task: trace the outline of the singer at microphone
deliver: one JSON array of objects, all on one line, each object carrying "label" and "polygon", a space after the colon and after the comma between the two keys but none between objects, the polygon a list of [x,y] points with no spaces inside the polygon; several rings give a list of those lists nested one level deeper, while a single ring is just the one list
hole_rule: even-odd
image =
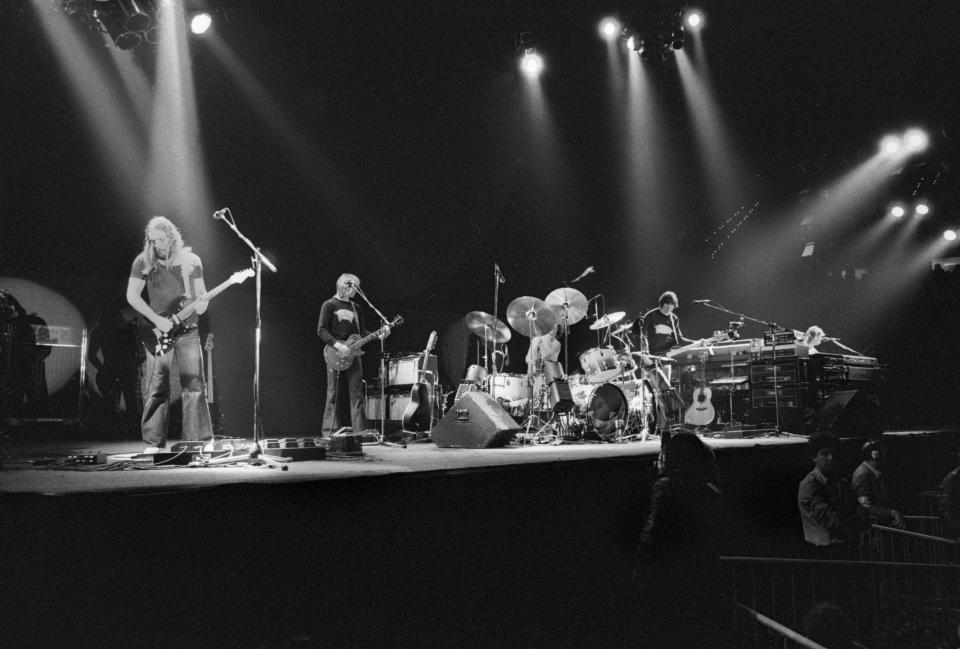
[{"label": "singer at microphone", "polygon": [[[325,438],[343,426],[352,426],[354,431],[366,430],[366,419],[363,404],[364,395],[362,357],[346,342],[352,338],[356,341],[373,333],[365,329],[360,305],[352,301],[362,283],[356,275],[345,273],[337,279],[335,295],[322,303],[317,326],[317,334],[325,344],[324,357],[327,362],[326,373],[326,403],[320,432]],[[346,384],[349,397],[350,422],[340,421],[338,417],[338,387]],[[391,329],[387,326],[382,336],[388,336]],[[328,348],[335,350],[337,354],[328,354]],[[346,367],[341,366],[343,361],[350,361]],[[341,362],[339,369],[331,363]]]},{"label": "singer at microphone", "polygon": [[[679,297],[672,291],[666,291],[660,297],[658,302],[659,306],[643,315],[643,333],[647,339],[649,354],[656,356],[667,356],[673,347],[678,347],[696,342],[684,336],[681,331],[678,317],[675,312],[679,304]],[[662,385],[655,386],[663,393],[668,395],[665,405],[667,410],[674,412],[682,407],[682,403],[673,397],[669,383],[671,375],[671,366],[667,365],[663,368],[663,378],[658,371],[655,375],[655,380]],[[666,383],[661,379],[666,378]]]}]

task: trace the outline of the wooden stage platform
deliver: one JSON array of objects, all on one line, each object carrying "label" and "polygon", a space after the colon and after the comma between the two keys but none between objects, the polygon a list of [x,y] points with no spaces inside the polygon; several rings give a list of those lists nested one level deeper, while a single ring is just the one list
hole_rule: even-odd
[{"label": "wooden stage platform", "polygon": [[[110,470],[41,468],[28,460],[84,453],[134,453],[140,443],[53,440],[7,440],[3,448],[10,457],[0,471],[0,584],[0,621],[6,647],[102,646],[203,648],[342,647],[578,647],[636,644],[636,638],[616,638],[618,601],[654,479],[659,441],[607,444],[535,445],[476,450],[444,449],[429,443],[399,447],[363,446],[363,459],[292,462],[287,469],[246,466]],[[716,450],[722,486],[723,554],[795,556],[803,545],[796,505],[796,485],[810,467],[803,436],[705,440]],[[886,432],[894,463],[888,471],[904,497],[932,487],[956,462],[960,430]],[[845,439],[845,465],[852,472],[861,440]]]}]

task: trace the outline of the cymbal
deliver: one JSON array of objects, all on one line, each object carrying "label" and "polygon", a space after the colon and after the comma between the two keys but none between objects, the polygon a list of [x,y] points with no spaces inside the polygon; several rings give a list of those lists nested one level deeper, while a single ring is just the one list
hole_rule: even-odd
[{"label": "cymbal", "polygon": [[556,315],[546,303],[538,298],[529,296],[522,296],[513,300],[507,307],[507,319],[511,327],[520,334],[530,337],[538,336],[552,330],[557,321]]},{"label": "cymbal", "polygon": [[549,293],[546,298],[546,304],[555,312],[557,321],[563,326],[567,326],[575,324],[584,318],[587,312],[588,301],[582,292],[568,287],[561,287]]},{"label": "cymbal", "polygon": [[624,318],[625,312],[620,311],[608,314],[598,319],[593,323],[589,325],[589,329],[593,330],[597,330],[608,327],[618,322]]},{"label": "cymbal", "polygon": [[480,311],[474,311],[467,314],[464,319],[466,325],[474,334],[496,344],[508,342],[511,338],[512,334],[504,323],[491,314]]},{"label": "cymbal", "polygon": [[633,324],[632,322],[628,322],[621,325],[611,332],[614,336],[628,331],[632,328]]}]

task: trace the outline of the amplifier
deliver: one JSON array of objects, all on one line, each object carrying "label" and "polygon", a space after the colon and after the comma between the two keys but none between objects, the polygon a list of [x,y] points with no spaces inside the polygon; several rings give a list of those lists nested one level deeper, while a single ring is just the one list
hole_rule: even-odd
[{"label": "amplifier", "polygon": [[807,382],[807,367],[805,359],[793,358],[778,360],[774,363],[767,361],[754,361],[750,367],[750,385],[772,385],[775,380],[777,385],[803,383]]},{"label": "amplifier", "polygon": [[[796,387],[784,387],[779,389],[779,405],[783,408],[799,408],[804,406],[802,390]],[[773,388],[767,389],[751,389],[751,406],[755,408],[760,407],[776,407],[777,399]]]},{"label": "amplifier", "polygon": [[[407,391],[391,393],[386,394],[387,401],[386,420],[398,420],[402,419],[404,413],[411,400],[409,389]],[[379,388],[375,391],[368,391],[365,401],[365,415],[368,420],[380,420],[381,416],[381,401]]]},{"label": "amplifier", "polygon": [[764,345],[776,345],[778,346],[795,343],[796,337],[792,330],[781,329],[770,332],[764,332],[762,339]]},{"label": "amplifier", "polygon": [[420,368],[428,370],[422,374],[424,382],[432,384],[436,381],[438,366],[437,356],[433,354],[429,355],[424,366],[422,353],[388,360],[387,373],[389,386],[411,386],[420,380]]}]

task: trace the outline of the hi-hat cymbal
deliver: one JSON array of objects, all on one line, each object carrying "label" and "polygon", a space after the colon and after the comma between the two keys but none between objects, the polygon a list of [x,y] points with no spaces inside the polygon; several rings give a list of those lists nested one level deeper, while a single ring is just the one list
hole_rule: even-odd
[{"label": "hi-hat cymbal", "polygon": [[611,333],[615,336],[628,331],[632,328],[633,324],[632,322],[628,322],[621,325],[615,329]]},{"label": "hi-hat cymbal", "polygon": [[480,311],[474,311],[467,314],[464,319],[466,325],[472,332],[478,336],[496,344],[508,342],[513,336],[505,324],[494,316],[488,313]]},{"label": "hi-hat cymbal", "polygon": [[561,287],[549,293],[546,298],[546,304],[555,312],[557,321],[563,326],[574,325],[586,316],[588,301],[584,294],[578,290],[567,287]]},{"label": "hi-hat cymbal", "polygon": [[520,334],[530,337],[542,335],[553,329],[557,321],[555,314],[546,303],[538,298],[529,296],[523,296],[513,300],[507,307],[507,319],[511,327]]},{"label": "hi-hat cymbal", "polygon": [[593,330],[597,330],[608,327],[622,320],[626,313],[621,311],[608,314],[598,319],[593,323],[589,325],[589,329]]}]

